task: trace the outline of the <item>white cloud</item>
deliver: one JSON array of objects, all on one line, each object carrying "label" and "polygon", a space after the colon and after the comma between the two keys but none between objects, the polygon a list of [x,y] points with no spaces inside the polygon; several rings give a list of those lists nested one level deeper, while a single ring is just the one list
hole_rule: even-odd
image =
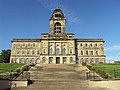
[{"label": "white cloud", "polygon": [[68,7],[66,6],[68,5],[63,4],[65,3],[60,0],[38,0],[36,1],[40,2],[41,5],[46,8],[52,12],[53,12],[53,11],[56,7],[60,7],[64,13],[66,18],[67,18],[69,24],[78,23],[80,23],[81,25],[80,19],[76,13],[77,12],[75,12]]},{"label": "white cloud", "polygon": [[105,50],[108,51],[120,51],[120,45],[112,45],[114,46],[106,47]]}]

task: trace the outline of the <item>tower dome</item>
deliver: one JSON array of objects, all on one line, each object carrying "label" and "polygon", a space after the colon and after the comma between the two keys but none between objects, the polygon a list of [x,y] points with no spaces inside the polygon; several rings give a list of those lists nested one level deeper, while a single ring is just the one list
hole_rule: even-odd
[{"label": "tower dome", "polygon": [[61,9],[58,7],[53,11],[51,19],[52,18],[65,18],[63,13]]}]

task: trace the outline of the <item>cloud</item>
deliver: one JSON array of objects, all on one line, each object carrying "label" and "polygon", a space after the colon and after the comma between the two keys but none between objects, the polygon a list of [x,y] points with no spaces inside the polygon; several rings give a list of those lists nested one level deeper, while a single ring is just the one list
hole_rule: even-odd
[{"label": "cloud", "polygon": [[106,47],[105,50],[108,51],[120,51],[120,45],[112,45],[114,46]]},{"label": "cloud", "polygon": [[37,0],[39,3],[40,1],[40,3],[43,7],[48,9],[49,11],[53,12],[53,11],[56,7],[60,7],[65,15],[65,16],[67,20],[70,25],[74,23],[76,24],[77,23],[81,23],[80,20],[80,19],[77,14],[76,12],[75,12],[66,5],[65,6],[64,1],[60,0]]}]

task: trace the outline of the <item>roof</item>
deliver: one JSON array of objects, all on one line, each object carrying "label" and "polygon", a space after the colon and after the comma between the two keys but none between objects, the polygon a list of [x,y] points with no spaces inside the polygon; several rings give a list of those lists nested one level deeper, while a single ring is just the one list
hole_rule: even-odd
[{"label": "roof", "polygon": [[52,17],[53,19],[53,14],[59,12],[61,13],[61,18],[65,18],[63,13],[61,9],[58,7],[53,11],[51,19]]},{"label": "roof", "polygon": [[41,39],[35,38],[37,39],[33,38],[29,39],[31,38],[15,38],[10,42],[34,42],[32,41],[37,42],[41,41]]},{"label": "roof", "polygon": [[79,38],[75,40],[80,41],[87,42],[85,41],[93,42],[97,42],[95,41],[102,42],[100,41],[104,42],[105,41],[101,38]]}]

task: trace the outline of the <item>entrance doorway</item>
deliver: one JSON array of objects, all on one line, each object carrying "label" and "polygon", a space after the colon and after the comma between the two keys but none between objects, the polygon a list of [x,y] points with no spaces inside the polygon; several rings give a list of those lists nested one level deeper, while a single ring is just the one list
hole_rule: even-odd
[{"label": "entrance doorway", "polygon": [[60,57],[56,57],[56,64],[60,64]]}]

